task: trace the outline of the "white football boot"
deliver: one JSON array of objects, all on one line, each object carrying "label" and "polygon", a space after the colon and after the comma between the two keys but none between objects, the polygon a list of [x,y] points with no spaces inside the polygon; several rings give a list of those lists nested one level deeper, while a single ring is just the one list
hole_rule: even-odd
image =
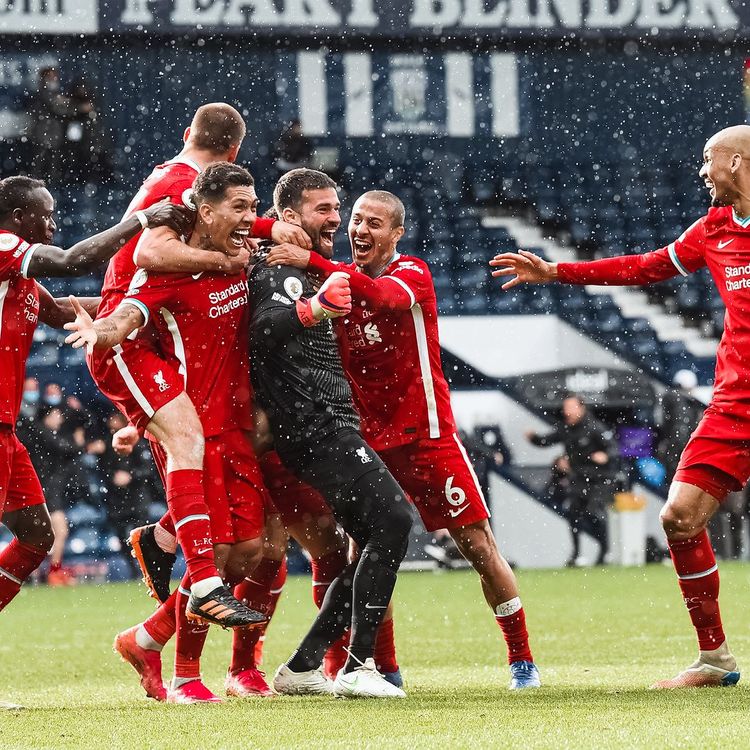
[{"label": "white football boot", "polygon": [[369,657],[366,661],[351,672],[345,673],[341,669],[333,682],[333,692],[336,697],[343,698],[405,698],[406,694],[403,690],[389,683],[377,670],[373,659]]},{"label": "white football boot", "polygon": [[297,673],[292,671],[286,664],[282,664],[275,673],[272,684],[273,689],[277,694],[294,695],[329,695],[333,693],[332,681],[324,676],[322,667],[317,669]]},{"label": "white football boot", "polygon": [[692,687],[730,687],[736,685],[740,679],[740,673],[735,659],[728,648],[726,640],[719,648],[709,651],[701,651],[698,660],[674,678],[660,681],[651,686],[651,689],[670,689]]}]

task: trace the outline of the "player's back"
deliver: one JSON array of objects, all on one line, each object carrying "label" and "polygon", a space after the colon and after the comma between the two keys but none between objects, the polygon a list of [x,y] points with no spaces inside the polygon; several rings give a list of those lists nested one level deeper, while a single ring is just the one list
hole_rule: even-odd
[{"label": "player's back", "polygon": [[419,258],[398,254],[380,276],[395,279],[410,295],[412,306],[409,310],[370,309],[366,303],[353,305],[352,313],[339,324],[339,335],[342,345],[344,366],[351,382],[355,403],[362,419],[362,430],[369,444],[378,451],[424,438],[435,438],[455,431],[448,386],[442,371],[439,340],[437,302],[429,266]]},{"label": "player's back", "polygon": [[[124,215],[126,218],[135,211],[144,209],[164,199],[168,199],[174,203],[185,204],[185,193],[191,189],[194,180],[201,168],[190,160],[179,157],[155,167],[131,201]],[[125,244],[109,262],[101,292],[102,300],[99,315],[103,316],[112,312],[124,297],[129,287],[136,268],[134,254],[143,233],[139,233]]]}]

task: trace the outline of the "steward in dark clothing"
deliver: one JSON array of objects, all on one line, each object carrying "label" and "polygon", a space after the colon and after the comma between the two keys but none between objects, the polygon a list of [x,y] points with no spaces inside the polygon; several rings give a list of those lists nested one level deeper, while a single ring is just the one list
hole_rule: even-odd
[{"label": "steward in dark clothing", "polygon": [[609,549],[606,511],[613,498],[618,468],[617,461],[618,451],[611,432],[586,411],[585,407],[578,397],[565,398],[563,405],[564,420],[552,433],[543,436],[534,434],[528,434],[529,441],[542,448],[562,442],[566,455],[557,463],[569,476],[567,514],[571,529],[573,549],[569,564],[574,564],[580,550],[579,540],[581,524],[585,521],[600,545],[600,551],[596,564],[603,564]]}]

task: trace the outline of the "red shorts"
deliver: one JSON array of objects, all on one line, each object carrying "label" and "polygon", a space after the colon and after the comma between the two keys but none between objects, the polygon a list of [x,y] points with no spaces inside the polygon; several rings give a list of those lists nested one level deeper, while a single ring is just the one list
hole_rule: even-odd
[{"label": "red shorts", "polygon": [[0,519],[4,513],[46,503],[41,485],[32,464],[27,450],[17,437],[11,425],[0,425]]},{"label": "red shorts", "polygon": [[[211,525],[212,538],[215,544],[229,544],[257,538],[264,533],[266,512],[270,505],[270,498],[262,480],[259,466],[249,438],[240,430],[233,430],[206,439],[204,459],[204,477],[203,482]],[[160,445],[151,440],[151,446],[155,462],[166,487],[166,456]]]},{"label": "red shorts", "polygon": [[456,433],[434,439],[422,439],[406,445],[378,452],[385,464],[413,502],[419,513],[428,532],[443,528],[453,529],[476,523],[489,518],[489,512],[475,473],[464,448]]},{"label": "red shorts", "polygon": [[282,463],[275,451],[270,451],[261,457],[260,464],[264,482],[271,496],[274,505],[280,514],[284,525],[288,527],[301,522],[309,523],[312,519],[327,515],[332,515],[332,511],[319,492],[293,475]]},{"label": "red shorts", "polygon": [[718,413],[709,407],[684,449],[674,477],[675,481],[687,483],[698,487],[721,501],[730,493],[741,490],[750,478],[750,421],[725,414]]},{"label": "red shorts", "polygon": [[170,402],[184,391],[184,377],[163,359],[147,339],[128,340],[109,350],[97,351],[87,357],[87,363],[93,379],[102,393],[142,432],[158,410]]}]

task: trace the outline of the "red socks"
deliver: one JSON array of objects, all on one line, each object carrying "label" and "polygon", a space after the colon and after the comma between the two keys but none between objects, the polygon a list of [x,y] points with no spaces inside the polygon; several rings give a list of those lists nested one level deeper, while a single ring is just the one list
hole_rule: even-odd
[{"label": "red socks", "polygon": [[682,593],[692,622],[696,630],[701,651],[717,649],[725,640],[718,603],[719,589],[719,575],[714,553],[706,529],[688,540],[669,542],[669,548]]},{"label": "red socks", "polygon": [[204,471],[195,469],[186,469],[167,472],[166,488],[168,505],[177,537],[185,558],[190,580],[194,583],[219,575],[215,565],[209,518],[202,481]]},{"label": "red socks", "polygon": [[285,585],[287,577],[287,569],[286,558],[284,558],[276,577],[272,584],[271,593],[271,598],[268,615],[270,621],[260,628],[260,636],[255,647],[255,664],[259,666],[262,662],[263,650],[267,629],[274,614]]},{"label": "red socks", "polygon": [[158,525],[162,527],[165,531],[169,532],[172,536],[176,536],[176,532],[173,520],[172,519],[171,512],[168,510],[162,517],[158,522]]},{"label": "red socks", "polygon": [[[284,561],[263,558],[252,573],[235,587],[234,594],[237,599],[247,604],[250,608],[270,616],[272,605],[275,609],[275,603],[272,590],[282,567],[285,569]],[[256,645],[265,632],[265,628],[259,628],[237,629],[233,630],[232,655],[230,670],[233,674],[244,670],[256,668]]]},{"label": "red socks", "polygon": [[144,621],[143,626],[147,632],[154,640],[163,645],[167,643],[176,632],[176,611],[178,591],[177,588],[170,596],[148,619]]},{"label": "red socks", "polygon": [[392,673],[398,671],[398,665],[396,659],[396,655],[394,635],[394,620],[391,618],[382,622],[377,631],[376,636],[374,652],[374,658],[378,671],[382,673]]},{"label": "red socks", "polygon": [[520,598],[515,598],[496,606],[495,618],[502,631],[508,650],[508,663],[523,661],[534,661],[530,648],[524,613]]},{"label": "red socks", "polygon": [[176,632],[175,655],[175,678],[196,679],[200,677],[200,658],[208,632],[208,626],[188,621],[186,614],[186,607],[189,596],[189,578],[186,574],[177,591],[175,602],[175,608],[177,627]]},{"label": "red socks", "polygon": [[312,591],[313,599],[317,607],[320,608],[326,593],[330,585],[346,566],[347,562],[346,552],[342,547],[311,561],[312,579]]},{"label": "red socks", "polygon": [[31,574],[46,558],[48,550],[21,542],[15,537],[0,554],[0,612],[19,592],[22,584]]}]

